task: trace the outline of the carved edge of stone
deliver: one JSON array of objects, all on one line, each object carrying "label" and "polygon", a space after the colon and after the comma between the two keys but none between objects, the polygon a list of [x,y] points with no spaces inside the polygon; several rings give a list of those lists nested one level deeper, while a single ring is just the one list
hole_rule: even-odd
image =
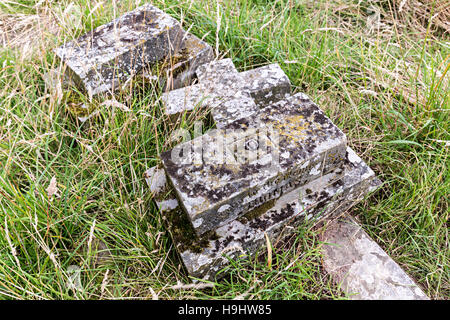
[{"label": "carved edge of stone", "polygon": [[425,294],[391,257],[372,239],[368,235],[356,221],[349,216],[345,216],[330,223],[322,236],[325,243],[323,247],[323,256],[324,268],[350,297],[350,299],[359,300],[429,300]]}]

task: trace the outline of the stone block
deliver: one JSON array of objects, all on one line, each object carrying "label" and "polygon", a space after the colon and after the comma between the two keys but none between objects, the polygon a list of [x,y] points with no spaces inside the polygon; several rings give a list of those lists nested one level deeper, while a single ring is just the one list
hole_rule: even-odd
[{"label": "stone block", "polygon": [[166,106],[166,114],[171,115],[178,115],[185,111],[190,111],[197,108],[206,107],[210,109],[212,117],[218,128],[222,128],[223,124],[250,116],[257,112],[258,108],[251,96],[249,92],[241,90],[243,81],[230,59],[222,59],[224,60],[215,61],[199,66],[196,72],[199,82],[197,85],[182,88],[163,94],[162,99]]},{"label": "stone block", "polygon": [[197,234],[201,235],[237,218],[246,212],[280,196],[341,166],[346,152],[346,137],[305,94],[297,94],[259,111],[260,127],[241,130],[213,130],[205,135],[179,145],[172,150],[161,154],[162,163],[170,181]]},{"label": "stone block", "polygon": [[244,90],[249,92],[258,107],[262,108],[286,98],[291,94],[291,85],[288,77],[287,76],[278,64],[269,64],[271,65],[264,66],[240,73],[244,84]]},{"label": "stone block", "polygon": [[[215,84],[222,83],[231,79],[232,81],[236,80],[235,76],[238,74],[237,70],[234,65],[231,59],[228,58],[220,60],[214,61],[199,67],[196,73],[198,78],[199,82],[204,83],[208,83]],[[236,85],[236,83],[230,83],[231,86],[226,88],[222,90],[218,90],[221,94],[227,96],[234,88],[239,89]],[[230,88],[232,90],[226,90]]]},{"label": "stone block", "polygon": [[293,234],[298,226],[308,220],[311,226],[325,219],[337,216],[378,187],[380,183],[375,177],[374,173],[351,149],[347,147],[343,168],[339,168],[273,200],[268,202],[263,206],[221,226],[203,237],[197,237],[195,231],[191,226],[188,218],[168,185],[157,196],[157,203],[163,218],[166,222],[181,258],[190,276],[201,279],[213,280],[217,273],[229,263],[229,258],[237,259],[241,256],[253,255],[265,246],[265,234],[267,234],[272,243],[285,237]]},{"label": "stone block", "polygon": [[138,73],[142,68],[155,63],[170,56],[181,47],[184,33],[178,21],[152,5],[146,4],[124,15],[105,25],[99,27],[73,41],[67,43],[54,50],[56,54],[68,68],[67,69],[73,79],[81,89],[86,90],[91,97],[99,93],[111,92],[118,88],[119,83]]}]

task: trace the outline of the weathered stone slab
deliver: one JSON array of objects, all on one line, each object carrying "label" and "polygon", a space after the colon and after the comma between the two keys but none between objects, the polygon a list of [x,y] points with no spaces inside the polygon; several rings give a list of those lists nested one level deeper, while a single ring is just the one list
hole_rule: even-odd
[{"label": "weathered stone slab", "polygon": [[[210,83],[215,84],[220,83],[229,79],[236,80],[235,76],[238,74],[237,70],[234,65],[230,58],[220,60],[211,62],[207,64],[203,65],[198,69],[196,73],[198,78],[200,82],[205,83]],[[231,95],[230,90],[226,90],[227,88],[232,90],[235,89],[239,90],[235,83],[230,83],[232,87],[228,87],[223,90],[219,90],[224,96]]]},{"label": "weathered stone slab", "polygon": [[114,91],[121,81],[137,73],[144,67],[157,62],[171,55],[181,47],[184,33],[178,21],[152,5],[146,4],[124,15],[105,25],[99,27],[75,40],[65,44],[55,50],[56,55],[66,64],[71,75],[79,87],[87,91],[91,97],[102,92]]},{"label": "weathered stone slab", "polygon": [[[156,194],[157,203],[162,215],[168,226],[182,260],[188,272],[192,277],[213,280],[216,274],[229,263],[229,258],[235,259],[242,255],[253,254],[265,246],[265,233],[272,242],[280,239],[293,233],[297,227],[306,220],[315,223],[340,214],[379,186],[379,182],[375,177],[374,172],[348,147],[342,169],[337,169],[272,201],[268,201],[264,206],[248,213],[236,220],[229,222],[203,238],[198,238],[191,226],[188,218],[168,185]],[[147,176],[148,185],[154,184],[154,177],[162,175],[162,169],[151,168]]]},{"label": "weathered stone slab", "polygon": [[[152,75],[152,70],[143,69],[134,79],[137,83],[142,83],[141,80],[145,83],[154,83],[156,80],[162,89],[170,87],[173,88],[179,88],[190,84],[195,77],[195,70],[201,65],[210,61],[214,58],[212,47],[192,34],[186,33],[186,38],[182,49],[174,53],[170,59],[165,59],[163,63],[159,64]],[[43,78],[48,89],[59,101],[63,98],[63,93],[76,85],[68,75],[61,72],[57,69],[52,69],[45,73]],[[82,122],[83,122],[99,110],[92,110],[83,104],[75,107],[68,107],[68,110]]]},{"label": "weathered stone slab", "polygon": [[[342,164],[346,151],[346,137],[305,94],[297,94],[259,111],[260,127],[241,130],[214,130],[205,135],[179,145],[172,150],[161,154],[162,163],[171,182],[197,234],[201,235],[226,223],[253,209],[329,172]],[[268,134],[267,128],[272,128]]]},{"label": "weathered stone slab", "polygon": [[262,107],[285,98],[290,94],[291,88],[289,80],[278,65],[274,64],[241,73],[238,73],[230,59],[224,59],[200,66],[196,71],[199,84],[164,93],[162,99],[166,107],[166,115],[176,115],[199,108],[206,107],[211,108],[211,114],[217,128],[227,128],[230,124],[239,120],[251,118]]},{"label": "weathered stone slab", "polygon": [[355,221],[349,217],[345,217],[332,222],[327,228],[323,236],[323,241],[327,243],[323,248],[324,266],[326,271],[332,275],[334,279],[353,300],[427,300],[429,299],[407,274],[388,255],[375,241],[371,239]]},{"label": "weathered stone slab", "polygon": [[202,65],[198,68],[196,73],[200,83],[202,95],[208,97],[205,102],[211,109],[211,115],[216,124],[216,127],[221,128],[226,124],[244,118],[250,117],[258,111],[258,107],[248,91],[242,89],[243,80],[241,76],[237,71],[231,59],[225,59]]}]

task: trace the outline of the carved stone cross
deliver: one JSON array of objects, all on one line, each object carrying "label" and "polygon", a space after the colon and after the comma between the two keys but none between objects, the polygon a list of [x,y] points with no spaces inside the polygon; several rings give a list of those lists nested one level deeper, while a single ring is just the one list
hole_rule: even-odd
[{"label": "carved stone cross", "polygon": [[224,59],[199,66],[196,73],[200,83],[168,92],[163,94],[162,98],[166,107],[165,114],[170,115],[176,115],[202,107],[210,108],[212,117],[218,129],[225,129],[232,123],[242,119],[248,119],[254,116],[260,108],[283,99],[291,93],[291,86],[288,78],[277,64],[273,64],[244,72],[238,73],[230,59]]},{"label": "carved stone cross", "polygon": [[[180,145],[160,156],[165,169],[154,167],[147,171],[146,178],[163,218],[167,223],[181,258],[190,275],[198,278],[211,279],[230,261],[224,255],[235,258],[245,253],[254,254],[266,241],[266,237],[272,241],[292,233],[295,228],[306,219],[320,220],[340,213],[380,185],[374,173],[346,144],[345,136],[306,95],[300,93],[291,96],[289,81],[277,64],[238,73],[228,58],[201,66],[197,70],[198,84],[165,93],[163,97],[167,114],[174,115],[200,107],[209,107],[218,129]],[[178,148],[195,151],[197,142],[206,147],[206,154],[216,145],[215,131],[227,134],[230,129],[239,129],[243,139],[252,126],[263,128],[274,124],[281,136],[276,147],[280,157],[276,166],[266,166],[263,157],[246,164],[181,164],[172,162],[171,152]]]}]

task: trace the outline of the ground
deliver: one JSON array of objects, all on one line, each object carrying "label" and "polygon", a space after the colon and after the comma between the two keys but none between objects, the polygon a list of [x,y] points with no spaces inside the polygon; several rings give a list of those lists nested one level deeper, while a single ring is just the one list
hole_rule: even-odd
[{"label": "ground", "polygon": [[[273,244],[271,252],[261,252],[257,258],[232,263],[223,279],[214,283],[190,285],[144,180],[144,170],[158,163],[158,154],[169,148],[167,136],[178,127],[191,128],[196,114],[172,126],[162,115],[157,88],[121,92],[117,102],[103,104],[98,115],[81,124],[69,111],[71,105],[88,99],[79,93],[49,92],[44,85],[43,74],[58,64],[51,49],[138,6],[145,1],[43,1],[17,0],[0,3],[0,260],[0,298],[53,299],[91,298],[98,299],[252,298],[257,299],[343,299],[347,298],[322,270],[320,228],[301,227],[291,240]],[[352,208],[349,213],[358,218],[368,232],[417,282],[432,299],[450,298],[448,230],[450,180],[448,171],[450,138],[449,133],[449,4],[448,0],[310,1],[291,0],[189,1],[156,0],[151,2],[181,21],[185,29],[206,40],[221,55],[232,58],[240,72],[268,63],[278,63],[290,78],[296,92],[306,92],[348,136],[349,143],[376,172],[384,184],[378,193]]]}]

